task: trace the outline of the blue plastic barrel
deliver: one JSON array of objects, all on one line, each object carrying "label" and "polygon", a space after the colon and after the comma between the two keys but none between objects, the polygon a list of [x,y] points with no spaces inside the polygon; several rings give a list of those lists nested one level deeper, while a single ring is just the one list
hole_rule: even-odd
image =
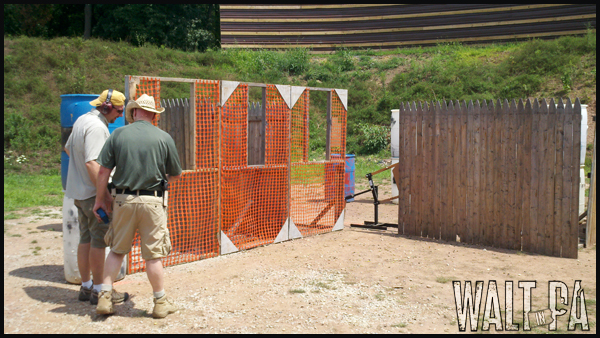
[{"label": "blue plastic barrel", "polygon": [[[64,150],[64,146],[71,132],[73,125],[77,119],[79,117],[87,113],[93,108],[89,103],[91,101],[97,98],[100,94],[66,94],[61,96],[61,108],[60,110],[62,142],[63,149],[61,155],[61,178],[63,189],[66,189],[67,176],[68,172],[69,158]],[[124,116],[121,116],[108,126],[109,132],[112,133],[117,128],[123,126],[125,121]]]},{"label": "blue plastic barrel", "polygon": [[[355,154],[346,154],[345,161],[345,174],[344,179],[345,185],[344,192],[344,196],[348,196],[354,194],[355,190]],[[353,198],[346,201],[349,202],[354,201]]]}]

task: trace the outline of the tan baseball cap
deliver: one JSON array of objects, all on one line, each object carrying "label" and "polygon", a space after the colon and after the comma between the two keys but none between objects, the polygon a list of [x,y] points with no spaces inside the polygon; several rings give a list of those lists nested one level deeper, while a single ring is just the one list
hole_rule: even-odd
[{"label": "tan baseball cap", "polygon": [[[125,95],[119,91],[113,90],[110,102],[111,102],[113,106],[123,106],[125,103]],[[90,105],[98,107],[99,106],[106,101],[109,89],[102,92],[102,93],[98,98],[94,100],[89,102],[91,104]]]}]

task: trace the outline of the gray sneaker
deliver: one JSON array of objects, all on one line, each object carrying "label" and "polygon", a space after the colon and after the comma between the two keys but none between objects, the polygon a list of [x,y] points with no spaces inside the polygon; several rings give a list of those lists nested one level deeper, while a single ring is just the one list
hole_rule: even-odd
[{"label": "gray sneaker", "polygon": [[168,314],[176,312],[178,310],[177,308],[172,301],[168,299],[166,295],[158,299],[154,298],[154,304],[155,304],[152,315],[155,318],[163,318],[167,316]]},{"label": "gray sneaker", "polygon": [[[128,300],[130,295],[126,292],[122,293],[117,291],[113,288],[111,297],[112,301],[113,304],[117,304],[122,303]],[[89,297],[90,302],[93,306],[98,304],[99,294],[97,291],[92,289],[90,299]]]},{"label": "gray sneaker", "polygon": [[91,297],[92,291],[94,289],[90,288],[87,288],[82,285],[79,292],[78,300],[81,301],[89,301]]}]

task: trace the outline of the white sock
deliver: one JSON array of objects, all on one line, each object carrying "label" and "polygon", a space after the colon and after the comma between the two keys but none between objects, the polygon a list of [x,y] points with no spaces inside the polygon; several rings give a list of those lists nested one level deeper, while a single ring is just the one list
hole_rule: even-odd
[{"label": "white sock", "polygon": [[157,299],[161,298],[165,295],[165,291],[163,290],[158,292],[153,292],[155,298]]},{"label": "white sock", "polygon": [[87,282],[82,282],[82,286],[88,289],[92,287],[93,283],[92,280],[88,280]]},{"label": "white sock", "polygon": [[101,291],[110,291],[108,292],[112,291],[112,285],[108,284],[101,284]]},{"label": "white sock", "polygon": [[93,287],[93,289],[99,293],[101,292],[103,284],[94,284]]}]

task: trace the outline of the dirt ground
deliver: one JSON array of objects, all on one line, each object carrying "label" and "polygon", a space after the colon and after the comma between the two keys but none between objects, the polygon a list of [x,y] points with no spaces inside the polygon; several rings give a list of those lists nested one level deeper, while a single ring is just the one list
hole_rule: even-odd
[{"label": "dirt ground", "polygon": [[[452,281],[461,281],[462,293],[466,281],[484,281],[479,318],[483,317],[490,281],[497,281],[503,325],[505,321],[505,281],[513,281],[514,322],[523,323],[523,289],[518,288],[518,281],[537,281],[531,297],[531,311],[548,309],[548,281],[562,281],[567,285],[570,310],[575,280],[581,280],[590,332],[596,333],[596,248],[579,249],[579,259],[554,258],[498,249],[399,236],[394,228],[386,231],[351,228],[350,224],[373,219],[373,204],[367,193],[346,206],[345,230],[266,246],[206,260],[165,268],[165,290],[181,309],[161,320],[152,318],[152,291],[144,273],[129,275],[115,285],[116,289],[130,293],[131,300],[116,307],[116,314],[108,317],[96,315],[94,306],[77,300],[79,285],[67,284],[64,277],[61,208],[46,209],[45,217],[33,216],[4,221],[4,333],[458,333],[457,316]],[[397,206],[393,204],[380,205],[380,222],[397,222]],[[558,318],[558,332],[567,333],[568,313]],[[532,333],[548,333],[548,325],[532,328]]]}]

